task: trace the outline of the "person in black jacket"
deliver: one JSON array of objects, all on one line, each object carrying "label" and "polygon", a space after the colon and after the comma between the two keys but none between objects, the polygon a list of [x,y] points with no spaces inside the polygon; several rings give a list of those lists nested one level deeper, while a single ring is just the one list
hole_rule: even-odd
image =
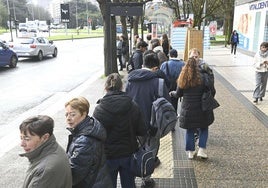
[{"label": "person in black jacket", "polygon": [[67,153],[72,172],[73,188],[101,188],[99,187],[111,188],[112,184],[111,180],[106,163],[105,164],[106,158],[104,152],[104,144],[106,137],[106,133],[105,129],[98,120],[88,115],[90,105],[86,98],[82,97],[76,97],[65,103],[65,111],[66,121],[68,125],[67,128],[71,133],[69,137],[67,148]]},{"label": "person in black jacket", "polygon": [[[181,109],[179,119],[179,126],[184,129],[186,129],[186,151],[188,151],[188,158],[193,159],[196,153],[194,133],[196,132],[196,129],[198,129],[199,135],[199,140],[198,144],[199,148],[197,156],[203,158],[208,158],[205,150],[208,137],[208,126],[212,124],[214,120],[214,115],[213,110],[207,111],[202,111],[201,101],[201,97],[205,89],[204,80],[205,72],[201,72],[198,61],[194,58],[190,58],[185,64],[181,72],[177,82],[178,86],[176,91],[169,92],[172,97],[183,97],[182,100]],[[209,83],[213,84],[208,87],[211,88],[212,94],[214,96],[216,92],[212,81]]]},{"label": "person in black jacket", "polygon": [[231,39],[230,37],[231,43],[231,55],[233,52],[235,56],[236,54],[237,45],[239,44],[239,36],[236,30],[234,30],[231,35]]},{"label": "person in black jacket", "polygon": [[110,174],[112,178],[113,186],[115,188],[117,187],[117,179],[118,173],[120,174],[121,188],[135,188],[135,178],[133,174],[130,170],[130,162],[132,154],[138,149],[138,144],[135,136],[145,136],[145,123],[140,109],[137,104],[133,101],[131,97],[127,96],[122,90],[123,84],[119,74],[115,73],[111,73],[107,78],[105,85],[106,94],[103,98],[99,100],[97,105],[94,111],[93,116],[101,122],[107,131],[107,138],[105,144],[105,153],[107,157],[107,163],[110,170]]},{"label": "person in black jacket", "polygon": [[143,54],[147,49],[148,44],[144,41],[141,41],[137,43],[136,47],[136,51],[133,53],[132,58],[132,60],[131,58],[134,68],[135,69],[141,69],[143,65]]}]

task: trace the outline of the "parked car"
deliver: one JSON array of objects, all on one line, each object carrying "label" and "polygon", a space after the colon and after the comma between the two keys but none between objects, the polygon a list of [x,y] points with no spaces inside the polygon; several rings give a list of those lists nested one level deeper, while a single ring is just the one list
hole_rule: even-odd
[{"label": "parked car", "polygon": [[58,51],[58,50],[53,41],[49,41],[47,38],[41,37],[31,37],[27,38],[18,38],[15,43],[10,44],[10,47],[16,52],[18,57],[32,57],[36,58],[40,61],[43,60],[44,55],[45,56],[52,55],[53,57],[57,57]]},{"label": "parked car", "polygon": [[27,32],[27,28],[28,28],[26,24],[27,23],[19,23],[19,32]]},{"label": "parked car", "polygon": [[30,32],[37,33],[38,32],[38,28],[37,24],[33,21],[29,21],[26,23],[27,27],[27,31]]},{"label": "parked car", "polygon": [[3,67],[8,65],[11,68],[15,68],[17,65],[18,59],[17,54],[6,45],[4,41],[0,40],[0,66]]},{"label": "parked car", "polygon": [[27,31],[30,32],[37,33],[38,32],[38,28],[34,26],[29,26],[31,27],[28,27]]},{"label": "parked car", "polygon": [[38,25],[40,26],[38,28],[40,33],[41,32],[48,32],[49,31],[48,26],[47,24],[42,23]]}]

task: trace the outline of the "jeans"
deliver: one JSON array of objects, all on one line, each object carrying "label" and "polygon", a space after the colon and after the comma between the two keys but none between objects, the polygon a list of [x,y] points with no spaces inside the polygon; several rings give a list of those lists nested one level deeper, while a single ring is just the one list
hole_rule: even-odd
[{"label": "jeans", "polygon": [[[196,131],[196,129],[192,128],[194,129],[187,129],[186,132],[186,151],[195,151],[195,141],[194,134]],[[208,137],[208,128],[199,128],[197,129],[199,133],[199,141],[198,146],[201,148],[206,148],[206,145]]]},{"label": "jeans", "polygon": [[121,71],[123,68],[122,55],[117,55],[118,60],[119,60],[120,67]]},{"label": "jeans", "polygon": [[118,187],[117,186],[117,177],[119,172],[120,177],[121,187],[124,188],[135,188],[135,177],[130,170],[130,162],[131,156],[127,157],[126,157],[115,159],[110,159],[106,161],[107,165],[108,165],[113,185],[114,188]]}]

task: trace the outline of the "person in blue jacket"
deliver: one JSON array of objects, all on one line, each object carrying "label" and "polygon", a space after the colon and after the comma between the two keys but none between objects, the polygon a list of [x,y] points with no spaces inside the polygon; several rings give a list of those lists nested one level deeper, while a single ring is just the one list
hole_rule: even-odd
[{"label": "person in blue jacket", "polygon": [[[169,91],[171,91],[176,90],[177,86],[177,84],[176,82],[179,76],[183,66],[184,66],[184,62],[182,60],[178,59],[177,60],[178,55],[177,50],[173,49],[171,49],[169,53],[169,60],[163,63],[160,68],[165,74],[166,75],[170,85],[169,87]],[[171,102],[176,111],[177,111],[178,102],[178,98],[171,97]]]},{"label": "person in blue jacket", "polygon": [[239,36],[236,30],[234,30],[231,35],[231,55],[233,52],[235,56],[236,54],[237,43],[238,45],[239,43]]},{"label": "person in blue jacket", "polygon": [[69,136],[67,148],[67,154],[71,168],[73,184],[72,188],[98,188],[103,187],[108,188],[112,188],[112,184],[111,180],[106,163],[106,157],[104,151],[104,144],[106,137],[106,130],[98,120],[88,115],[90,105],[87,99],[83,97],[76,97],[65,103],[65,113],[67,128],[71,133]]}]

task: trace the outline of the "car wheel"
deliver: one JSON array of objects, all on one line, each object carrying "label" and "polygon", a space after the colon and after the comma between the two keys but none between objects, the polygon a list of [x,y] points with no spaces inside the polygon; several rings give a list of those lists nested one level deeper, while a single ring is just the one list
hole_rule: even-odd
[{"label": "car wheel", "polygon": [[17,57],[13,55],[10,60],[9,68],[10,67],[11,68],[15,68],[17,66],[18,58]]},{"label": "car wheel", "polygon": [[57,48],[54,49],[53,57],[57,57],[57,52],[58,54]]},{"label": "car wheel", "polygon": [[43,60],[43,55],[42,51],[39,51],[37,57],[38,60],[41,61]]}]

